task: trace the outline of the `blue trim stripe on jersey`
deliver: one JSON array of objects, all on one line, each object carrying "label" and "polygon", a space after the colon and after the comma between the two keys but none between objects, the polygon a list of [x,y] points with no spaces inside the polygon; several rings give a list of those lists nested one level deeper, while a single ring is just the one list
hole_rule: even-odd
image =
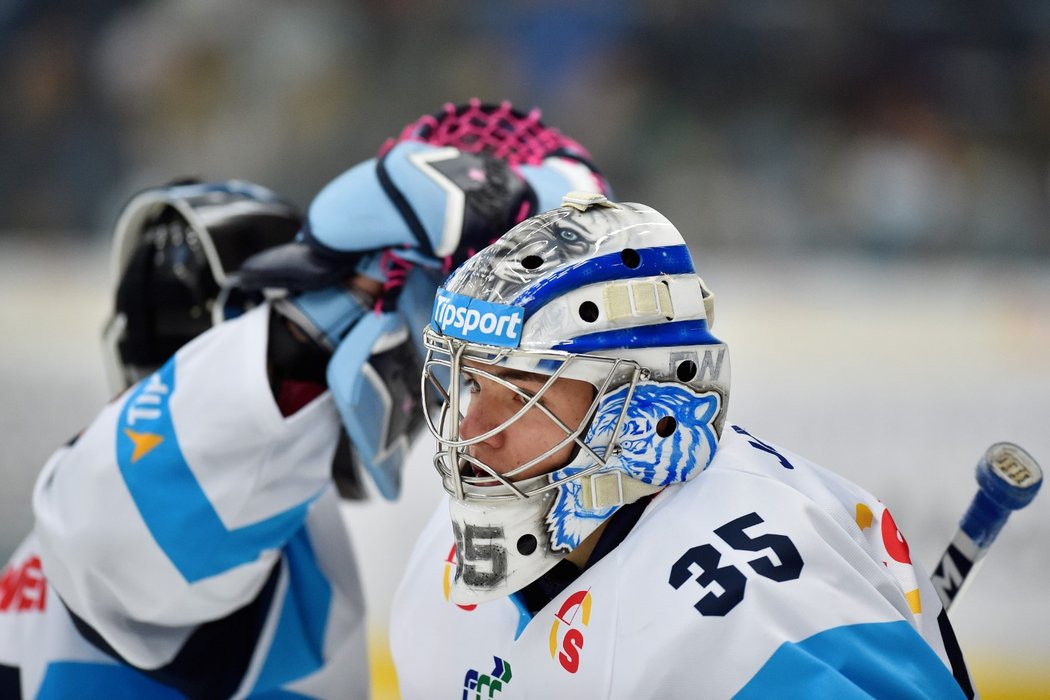
[{"label": "blue trim stripe on jersey", "polygon": [[635,249],[641,260],[636,268],[628,267],[623,261],[620,252],[594,257],[572,266],[541,280],[521,293],[511,304],[526,307],[526,318],[551,300],[575,289],[588,285],[607,281],[646,277],[692,273],[695,271],[688,247],[683,245]]},{"label": "blue trim stripe on jersey", "polygon": [[761,699],[773,697],[882,698],[941,698],[964,697],[951,672],[909,623],[902,621],[862,624],[838,627],[819,633],[797,643],[784,643],[735,697]]},{"label": "blue trim stripe on jersey", "polygon": [[518,622],[514,637],[514,640],[517,641],[529,623],[533,618],[533,616],[519,591],[510,595],[509,599],[515,607],[519,615]]},{"label": "blue trim stripe on jersey", "polygon": [[260,693],[267,697],[280,690],[282,685],[312,674],[324,664],[324,641],[332,594],[330,584],[318,565],[307,531],[304,527],[289,541],[284,550],[288,568],[288,585],[274,638],[251,695],[256,698]]},{"label": "blue trim stripe on jersey", "polygon": [[120,665],[64,661],[49,664],[36,697],[37,700],[63,700],[73,697],[83,700],[140,700],[145,697],[154,700],[181,700],[185,697],[176,690],[151,679],[129,667]]},{"label": "blue trim stripe on jersey", "polygon": [[684,345],[704,345],[717,344],[721,342],[710,334],[706,320],[697,319],[684,321],[659,323],[651,325],[601,331],[576,337],[555,345],[552,349],[568,351],[574,353],[583,353],[600,350],[645,347],[664,347]]},{"label": "blue trim stripe on jersey", "polygon": [[264,550],[280,548],[303,523],[310,501],[255,523],[234,529],[227,529],[190,468],[181,450],[170,413],[169,402],[175,387],[175,362],[172,358],[154,375],[138,384],[122,409],[115,439],[118,466],[135,504],[154,539],[187,582],[192,583],[256,560]]}]

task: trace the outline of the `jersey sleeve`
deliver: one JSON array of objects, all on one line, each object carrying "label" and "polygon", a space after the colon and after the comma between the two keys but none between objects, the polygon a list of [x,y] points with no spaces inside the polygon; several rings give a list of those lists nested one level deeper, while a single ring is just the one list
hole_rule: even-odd
[{"label": "jersey sleeve", "polygon": [[51,585],[70,611],[118,655],[136,667],[151,669],[170,662],[200,625],[223,618],[248,606],[264,594],[286,542],[301,528],[311,504],[330,483],[330,466],[340,422],[326,392],[289,417],[283,417],[271,393],[266,365],[269,306],[264,305],[237,319],[214,328],[180,350],[165,366],[104,408],[74,444],[56,453],[37,480],[33,502],[44,570]]}]

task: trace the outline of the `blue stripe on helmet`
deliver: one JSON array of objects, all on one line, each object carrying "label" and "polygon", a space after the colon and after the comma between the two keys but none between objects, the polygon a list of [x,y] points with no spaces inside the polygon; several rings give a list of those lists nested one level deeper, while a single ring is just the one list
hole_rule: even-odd
[{"label": "blue stripe on helmet", "polygon": [[722,342],[710,334],[705,319],[661,323],[651,325],[602,331],[576,337],[555,346],[552,349],[579,353],[583,353],[600,350],[635,348],[717,344]]},{"label": "blue stripe on helmet", "polygon": [[641,263],[634,269],[623,263],[620,252],[594,257],[560,271],[528,288],[513,301],[512,305],[526,307],[526,318],[554,298],[586,285],[615,280],[691,273],[695,272],[687,245],[676,245],[636,249]]}]

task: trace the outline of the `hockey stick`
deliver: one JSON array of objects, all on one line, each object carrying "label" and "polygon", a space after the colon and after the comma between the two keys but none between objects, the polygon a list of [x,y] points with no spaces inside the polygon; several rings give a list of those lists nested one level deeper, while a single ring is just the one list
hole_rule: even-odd
[{"label": "hockey stick", "polygon": [[1007,442],[998,442],[989,447],[978,464],[976,472],[978,491],[960,522],[959,528],[941,558],[931,578],[946,610],[950,608],[977,564],[986,553],[1012,512],[1028,505],[1036,495],[1042,483],[1042,470],[1034,458],[1018,445]]}]

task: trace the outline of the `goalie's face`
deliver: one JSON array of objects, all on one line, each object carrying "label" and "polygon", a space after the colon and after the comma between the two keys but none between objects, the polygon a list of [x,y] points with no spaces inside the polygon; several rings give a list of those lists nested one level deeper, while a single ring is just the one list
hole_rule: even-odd
[{"label": "goalie's face", "polygon": [[[575,443],[571,438],[587,415],[594,399],[595,391],[589,383],[561,377],[551,382],[548,376],[502,367],[483,367],[467,361],[462,371],[463,385],[468,393],[468,403],[460,425],[460,440],[473,441],[467,450],[474,464],[482,463],[496,473],[513,481],[519,481],[547,473],[565,465],[573,454]],[[475,476],[484,476],[485,472],[477,466],[468,466]],[[511,419],[535,399],[534,404],[515,420]]]}]

